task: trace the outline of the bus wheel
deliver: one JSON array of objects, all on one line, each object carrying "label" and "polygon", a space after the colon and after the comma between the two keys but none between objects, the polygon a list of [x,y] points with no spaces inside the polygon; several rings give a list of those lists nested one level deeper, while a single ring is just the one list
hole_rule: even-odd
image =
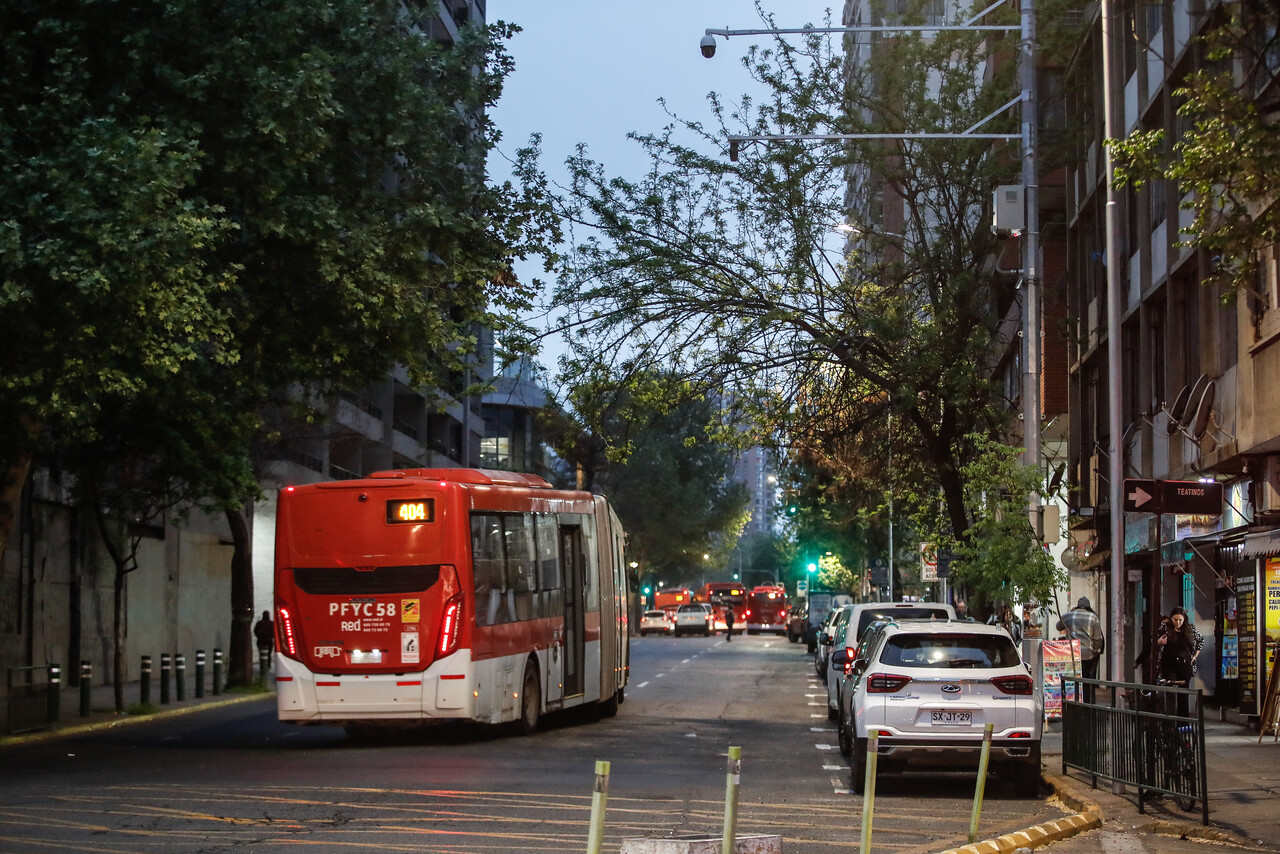
[{"label": "bus wheel", "polygon": [[601,701],[598,705],[599,713],[602,718],[611,718],[616,716],[619,710],[621,689],[612,694],[608,699]]},{"label": "bus wheel", "polygon": [[537,672],[531,665],[527,665],[524,674],[521,702],[521,714],[518,722],[520,732],[527,737],[536,733],[540,719],[540,687]]}]

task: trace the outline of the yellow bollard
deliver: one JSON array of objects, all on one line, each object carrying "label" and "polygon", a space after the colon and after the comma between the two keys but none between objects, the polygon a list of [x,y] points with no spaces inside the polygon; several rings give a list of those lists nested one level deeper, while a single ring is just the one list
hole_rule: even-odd
[{"label": "yellow bollard", "polygon": [[597,760],[595,767],[596,776],[594,786],[591,816],[589,830],[588,854],[599,854],[602,845],[610,768],[610,762]]},{"label": "yellow bollard", "polygon": [[984,728],[984,732],[972,814],[968,842],[972,845],[976,840],[985,788],[985,784],[989,763],[989,759],[993,730],[993,724],[987,723]]},{"label": "yellow bollard", "polygon": [[860,850],[860,854],[869,854],[871,844],[876,779],[878,759],[878,731],[870,731],[868,739],[868,750],[864,788],[864,796]]},{"label": "yellow bollard", "polygon": [[729,746],[728,751],[726,782],[725,809],[721,850],[721,854],[734,854],[736,846],[736,820],[741,771],[741,747],[735,746]]}]

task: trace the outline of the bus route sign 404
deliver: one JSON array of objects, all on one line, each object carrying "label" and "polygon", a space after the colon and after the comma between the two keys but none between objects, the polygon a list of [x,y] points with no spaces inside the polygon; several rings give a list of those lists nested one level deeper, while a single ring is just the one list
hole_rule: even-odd
[{"label": "bus route sign 404", "polygon": [[1124,512],[1161,513],[1184,515],[1221,515],[1223,504],[1223,488],[1221,483],[1194,481],[1170,481],[1146,479],[1126,479],[1124,483],[1123,508]]}]

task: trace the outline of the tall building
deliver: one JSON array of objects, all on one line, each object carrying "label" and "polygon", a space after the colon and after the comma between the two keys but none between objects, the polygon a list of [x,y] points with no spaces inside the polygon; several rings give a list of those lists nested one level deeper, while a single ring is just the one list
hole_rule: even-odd
[{"label": "tall building", "polygon": [[[1190,220],[1177,187],[1159,179],[1119,194],[1120,245],[1109,247],[1105,230],[1106,172],[1103,147],[1105,110],[1113,104],[1121,117],[1120,134],[1161,128],[1175,141],[1188,126],[1175,90],[1209,61],[1198,35],[1238,5],[1174,0],[1168,3],[1119,6],[1114,89],[1104,90],[1100,9],[1091,5],[1065,82],[1067,120],[1081,132],[1064,178],[1068,308],[1074,332],[1068,339],[1070,374],[1069,473],[1075,572],[1095,576],[1104,602],[1120,602],[1123,624],[1108,626],[1126,650],[1121,671],[1106,678],[1134,679],[1131,661],[1172,607],[1183,606],[1206,638],[1197,684],[1248,714],[1255,714],[1269,659],[1267,627],[1280,622],[1280,580],[1280,383],[1280,311],[1277,307],[1277,250],[1266,249],[1256,290],[1227,298],[1215,283],[1216,259],[1186,244]],[[1179,513],[1172,499],[1165,513],[1126,512],[1122,531],[1112,531],[1109,485],[1110,412],[1119,407],[1125,493],[1139,499],[1133,480],[1213,482],[1224,490],[1221,512]],[[1251,96],[1274,106],[1280,59],[1271,51],[1259,66],[1235,64],[1239,79],[1254,73]],[[1107,328],[1108,272],[1119,281],[1120,329]],[[1110,336],[1119,334],[1119,389],[1108,382]],[[1123,552],[1119,585],[1113,588],[1111,566],[1115,549]]]}]

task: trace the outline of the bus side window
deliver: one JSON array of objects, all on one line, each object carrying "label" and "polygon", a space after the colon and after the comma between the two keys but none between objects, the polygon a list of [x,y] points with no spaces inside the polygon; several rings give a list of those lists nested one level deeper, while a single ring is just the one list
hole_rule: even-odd
[{"label": "bus side window", "polygon": [[560,573],[558,543],[558,524],[554,514],[543,513],[535,515],[535,546],[538,598],[537,616],[543,618],[559,616],[563,613],[562,601],[560,597]]},{"label": "bus side window", "polygon": [[527,620],[533,618],[533,592],[537,586],[534,577],[534,542],[531,527],[532,517],[528,514],[504,516],[506,539],[508,602],[513,620]]},{"label": "bus side window", "polygon": [[492,625],[498,618],[496,604],[505,583],[505,574],[501,520],[496,515],[474,514],[471,519],[472,553],[477,625]]}]

